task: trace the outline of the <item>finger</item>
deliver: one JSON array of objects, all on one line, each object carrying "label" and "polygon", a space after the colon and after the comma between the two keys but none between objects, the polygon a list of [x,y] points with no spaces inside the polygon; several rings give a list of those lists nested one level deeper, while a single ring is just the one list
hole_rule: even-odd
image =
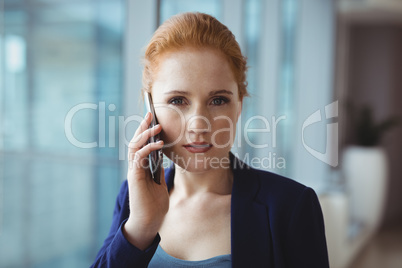
[{"label": "finger", "polygon": [[152,118],[152,113],[148,112],[147,112],[144,119],[141,121],[140,125],[137,129],[133,137],[134,138],[147,129],[148,129],[149,126],[151,122]]},{"label": "finger", "polygon": [[160,133],[162,129],[162,127],[158,124],[151,128],[149,128],[140,134],[134,139],[129,143],[129,148],[137,149],[142,148],[149,138],[156,135]]},{"label": "finger", "polygon": [[141,122],[139,126],[136,130],[135,133],[129,143],[128,147],[134,149],[138,149],[142,146],[141,144],[138,148],[134,146],[136,145],[135,144],[138,140],[138,138],[137,137],[143,132],[148,129],[149,125],[151,121],[152,115],[149,111]]},{"label": "finger", "polygon": [[136,152],[136,156],[137,154],[140,160],[141,159],[148,156],[151,152],[162,148],[164,144],[163,140],[159,140],[158,142],[153,142],[146,145],[142,148]]},{"label": "finger", "polygon": [[148,162],[147,164],[148,158],[148,156],[152,151],[161,149],[162,148],[164,144],[162,140],[159,140],[161,141],[150,143],[148,144],[134,153],[129,155],[129,167],[130,169],[135,167],[140,168],[147,168],[148,166]]},{"label": "finger", "polygon": [[144,131],[148,129],[150,123],[152,118],[152,115],[149,111],[141,122],[135,133],[130,141],[128,145],[128,159],[130,159],[130,155],[135,154],[135,152],[141,148],[142,148],[144,142],[141,144],[137,144],[138,138],[139,135]]},{"label": "finger", "polygon": [[148,129],[142,133],[136,138],[140,140],[134,141],[130,141],[129,145],[128,146],[128,159],[129,159],[133,160],[132,155],[134,155],[136,152],[137,151],[144,147],[144,146],[150,137],[154,136],[160,133],[162,129],[162,128],[159,124],[155,126],[149,129]]},{"label": "finger", "polygon": [[148,159],[148,155],[153,151],[158,150],[162,148],[164,143],[163,142],[161,139],[160,141],[151,143],[148,144],[136,152],[136,154],[138,158],[136,163],[138,163],[142,166],[140,167],[149,167]]}]

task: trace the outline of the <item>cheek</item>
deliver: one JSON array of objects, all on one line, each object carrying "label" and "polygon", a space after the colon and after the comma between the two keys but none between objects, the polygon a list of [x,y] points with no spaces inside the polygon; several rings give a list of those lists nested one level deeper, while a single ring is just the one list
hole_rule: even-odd
[{"label": "cheek", "polygon": [[177,111],[172,108],[166,107],[162,107],[160,108],[156,108],[155,111],[157,115],[159,124],[162,126],[161,138],[164,140],[165,144],[170,144],[178,142],[179,137],[183,135],[184,125],[184,120],[182,115]]},{"label": "cheek", "polygon": [[216,144],[221,145],[228,145],[228,143],[232,143],[233,142],[236,135],[236,122],[235,117],[231,116],[224,116],[226,117],[221,117],[218,119],[214,121],[213,128],[213,139]]},{"label": "cheek", "polygon": [[[164,107],[155,107],[155,109],[159,124],[162,126],[161,138],[165,142],[165,146],[169,143],[170,147],[179,142],[185,137],[186,133],[186,114],[174,107],[166,106]],[[234,141],[236,133],[237,112],[232,110],[221,113],[212,115],[210,120],[211,126],[211,131],[208,136],[209,136],[210,141],[219,145],[227,145]]]}]

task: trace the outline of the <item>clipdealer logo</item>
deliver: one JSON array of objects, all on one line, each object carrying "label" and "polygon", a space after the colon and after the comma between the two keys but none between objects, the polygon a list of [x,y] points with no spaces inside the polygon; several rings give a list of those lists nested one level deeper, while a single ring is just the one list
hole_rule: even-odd
[{"label": "clipdealer logo", "polygon": [[338,100],[325,106],[325,119],[322,118],[320,109],[316,111],[307,118],[304,122],[302,128],[302,143],[305,149],[313,156],[317,159],[333,167],[338,166],[338,123],[326,123],[326,145],[324,154],[314,149],[308,145],[305,140],[305,130],[309,127],[316,123],[338,117]]}]

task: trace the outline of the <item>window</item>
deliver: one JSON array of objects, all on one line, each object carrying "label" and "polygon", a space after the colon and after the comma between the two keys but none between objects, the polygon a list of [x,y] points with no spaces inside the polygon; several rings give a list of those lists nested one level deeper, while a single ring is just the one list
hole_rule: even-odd
[{"label": "window", "polygon": [[222,16],[223,1],[217,0],[195,0],[191,1],[183,0],[160,0],[160,5],[159,9],[160,11],[159,18],[159,22],[162,23],[167,19],[172,16],[179,13],[196,11],[197,12],[201,12],[209,14],[221,20]]},{"label": "window", "polygon": [[[115,198],[122,179],[121,164],[118,160],[117,148],[109,148],[109,132],[104,130],[103,137],[98,130],[103,125],[101,111],[105,118],[118,114],[122,108],[122,45],[125,15],[123,11],[123,1],[6,1],[4,8],[4,31],[1,36],[1,81],[3,89],[0,94],[1,122],[0,148],[2,171],[1,178],[2,183],[0,241],[0,267],[88,267],[109,229]],[[80,104],[95,104],[98,109],[82,109],[75,114],[70,125],[74,137],[81,142],[97,142],[99,146],[92,149],[77,148],[66,138],[65,121],[70,110]],[[115,108],[113,112],[106,108],[112,103]],[[104,147],[100,147],[102,143],[101,138],[106,141]],[[110,129],[106,119],[105,130]]]},{"label": "window", "polygon": [[[108,233],[117,193],[126,175],[126,161],[121,161],[120,116],[143,115],[143,110],[138,101],[141,85],[140,55],[157,25],[176,13],[188,11],[201,11],[215,16],[231,29],[248,59],[248,89],[252,97],[245,100],[233,150],[243,160],[250,163],[253,157],[263,160],[256,167],[287,175],[313,188],[328,176],[328,167],[310,155],[301,143],[302,124],[307,117],[330,102],[332,74],[332,53],[334,8],[330,1],[294,0],[279,1],[247,0],[150,0],[146,1],[102,0],[69,1],[65,0],[5,0],[4,5],[4,28],[0,30],[0,142],[0,197],[0,267],[89,267]],[[325,146],[325,124],[309,130],[308,145],[315,149]],[[135,130],[135,125],[125,120],[124,127],[127,140]],[[271,131],[247,132],[246,128],[265,130],[268,122]],[[283,159],[286,166],[277,165]],[[255,145],[266,146],[259,150]],[[279,120],[282,115],[286,120]]]}]

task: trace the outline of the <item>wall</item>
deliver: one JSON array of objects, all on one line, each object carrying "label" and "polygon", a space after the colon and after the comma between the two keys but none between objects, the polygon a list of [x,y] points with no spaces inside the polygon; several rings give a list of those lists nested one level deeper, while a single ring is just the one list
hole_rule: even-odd
[{"label": "wall", "polygon": [[[391,115],[399,115],[402,119],[402,52],[400,48],[402,47],[402,26],[389,24],[379,25],[357,25],[350,27],[350,42],[348,84],[348,90],[347,95],[357,106],[361,104],[368,104],[374,108],[375,116],[375,120],[381,120]],[[389,224],[402,219],[402,195],[400,194],[402,187],[402,124],[400,126],[387,133],[383,140],[381,145],[384,147],[389,158],[389,179],[387,200],[385,214],[384,224]],[[350,127],[347,131],[347,135],[351,136]]]}]

